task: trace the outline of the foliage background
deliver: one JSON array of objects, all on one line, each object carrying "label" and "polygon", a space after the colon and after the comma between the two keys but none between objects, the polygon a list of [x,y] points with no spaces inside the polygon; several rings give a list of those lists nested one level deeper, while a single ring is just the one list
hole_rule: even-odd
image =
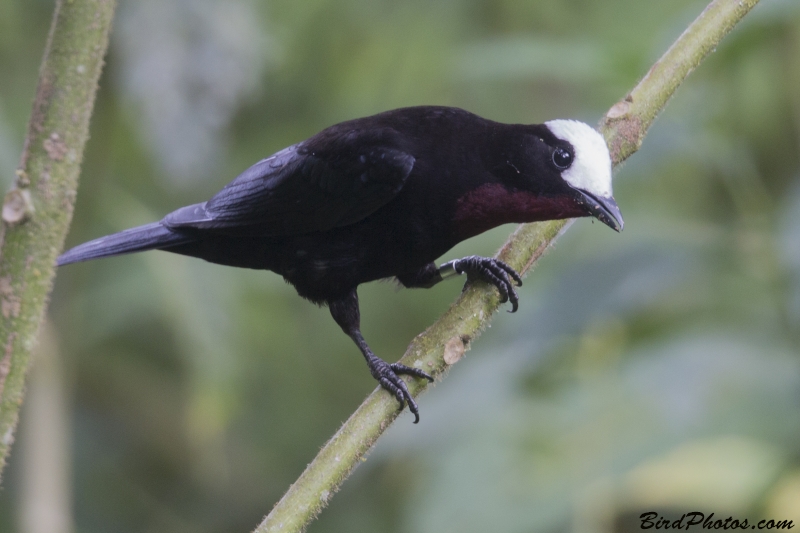
[{"label": "foliage background", "polygon": [[[523,286],[521,310],[499,317],[448,379],[421,398],[422,423],[402,417],[309,531],[373,532],[638,531],[637,515],[651,509],[670,515],[698,510],[724,517],[800,519],[800,78],[800,4],[791,0],[764,0],[679,91],[638,152],[615,177],[615,194],[627,221],[622,235],[584,219],[576,223]],[[333,123],[407,104],[458,105],[494,120],[531,123],[567,116],[593,122],[634,83],[704,6],[702,1],[373,0],[121,0],[99,95],[69,245],[158,218],[179,206],[205,199],[250,164]],[[374,384],[357,351],[323,310],[303,301],[275,274],[230,269],[156,252],[67,267],[59,271],[45,343],[40,351],[0,499],[0,531],[234,532],[251,530]],[[17,163],[53,4],[42,0],[7,0],[0,4],[0,176],[7,187]],[[453,300],[461,285],[455,281],[428,291],[397,291],[392,283],[371,283],[360,290],[365,335],[377,353],[391,360]],[[492,253],[511,229],[505,226],[462,244],[443,258]]]}]

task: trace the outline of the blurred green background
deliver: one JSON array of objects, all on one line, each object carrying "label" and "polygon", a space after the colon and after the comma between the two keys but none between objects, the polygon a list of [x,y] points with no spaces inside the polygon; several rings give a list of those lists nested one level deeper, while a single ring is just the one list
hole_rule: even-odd
[{"label": "blurred green background", "polygon": [[[680,89],[637,153],[615,176],[615,194],[627,221],[622,235],[587,220],[577,221],[526,281],[518,314],[502,313],[446,380],[421,398],[421,424],[404,414],[308,531],[313,532],[586,532],[637,531],[639,514],[652,509],[668,516],[696,511],[723,517],[800,519],[800,6],[796,0],[764,0]],[[204,200],[252,163],[335,122],[409,104],[457,105],[496,121],[532,123],[567,116],[593,123],[639,79],[704,6],[705,1],[577,0],[121,0],[95,111],[68,246],[160,217],[179,206]],[[61,268],[0,497],[0,532],[245,532],[256,525],[339,425],[375,386],[358,351],[324,310],[305,302],[273,273],[237,270],[155,251]],[[54,2],[41,0],[0,1],[0,177],[7,188],[18,161]],[[398,290],[392,282],[361,287],[364,334],[377,354],[391,361],[456,298],[462,284],[456,280],[429,290]],[[505,226],[462,244],[441,260],[473,253],[491,254],[513,228]]]}]

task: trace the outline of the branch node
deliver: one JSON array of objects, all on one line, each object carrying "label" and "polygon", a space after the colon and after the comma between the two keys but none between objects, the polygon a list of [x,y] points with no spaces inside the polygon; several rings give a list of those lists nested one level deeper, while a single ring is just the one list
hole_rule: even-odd
[{"label": "branch node", "polygon": [[10,226],[16,225],[29,219],[34,212],[34,208],[31,195],[28,189],[12,189],[6,194],[2,209],[2,220]]}]

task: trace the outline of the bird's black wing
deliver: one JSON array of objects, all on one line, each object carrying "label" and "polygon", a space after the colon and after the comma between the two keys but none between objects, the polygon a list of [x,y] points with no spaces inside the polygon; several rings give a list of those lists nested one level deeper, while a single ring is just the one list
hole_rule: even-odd
[{"label": "bird's black wing", "polygon": [[400,148],[400,135],[388,128],[362,130],[332,131],[326,130],[308,140],[289,147],[251,166],[207,202],[182,208],[166,216],[162,222],[167,227],[206,229],[223,232],[247,230],[248,226],[262,236],[280,236],[322,231],[355,223],[369,215],[391,200],[402,188],[413,167],[415,158]]}]

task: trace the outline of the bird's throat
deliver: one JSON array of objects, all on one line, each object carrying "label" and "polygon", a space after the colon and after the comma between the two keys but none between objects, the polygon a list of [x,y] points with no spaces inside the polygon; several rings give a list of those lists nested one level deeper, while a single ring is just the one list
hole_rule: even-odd
[{"label": "bird's throat", "polygon": [[460,239],[466,239],[503,224],[541,221],[586,216],[585,212],[572,197],[565,195],[538,195],[529,191],[511,190],[498,183],[489,183],[469,192],[458,199],[454,216],[454,228]]}]

